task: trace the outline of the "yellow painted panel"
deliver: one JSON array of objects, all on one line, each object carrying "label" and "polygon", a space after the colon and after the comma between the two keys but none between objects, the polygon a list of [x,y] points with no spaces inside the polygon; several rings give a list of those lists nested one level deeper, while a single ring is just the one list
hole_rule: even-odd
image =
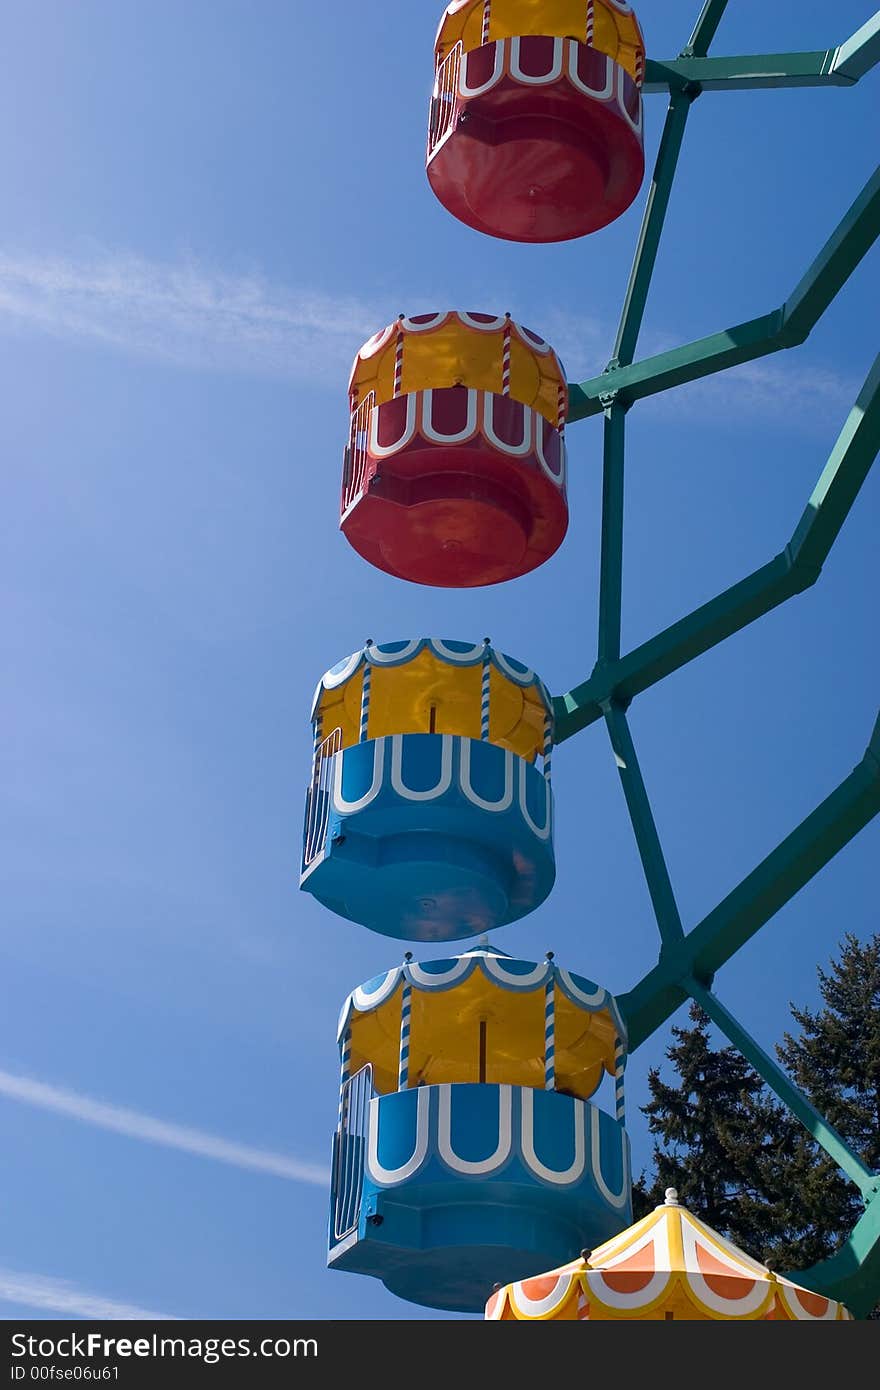
[{"label": "yellow painted panel", "polygon": [[[480,739],[482,666],[456,666],[441,660],[426,648],[408,663],[392,667],[373,665],[368,730],[369,739],[403,733],[426,733],[451,734]],[[493,666],[490,673],[490,743],[507,748],[531,763],[543,751],[545,708],[537,687],[522,688]],[[342,732],[342,747],[349,747],[359,739],[363,666],[342,686],[323,691],[319,707],[322,720],[322,738],[338,727]]]},{"label": "yellow painted panel", "polygon": [[[409,1084],[475,1083],[480,1080],[481,1024],[485,1025],[485,1082],[544,1089],[544,991],[518,992],[501,988],[476,970],[465,981],[446,991],[412,990]],[[586,1099],[594,1093],[605,1071],[612,1073],[616,1032],[612,1018],[606,1011],[591,1013],[572,1004],[557,990],[556,1033],[556,1089]],[[351,1015],[352,1072],[369,1062],[373,1065],[375,1086],[381,1093],[397,1089],[401,987],[373,1013]]]},{"label": "yellow painted panel", "polygon": [[[403,394],[426,389],[441,389],[458,385],[501,394],[504,328],[487,331],[472,328],[451,314],[439,327],[421,332],[404,332],[401,390]],[[510,393],[514,399],[537,410],[555,426],[558,414],[560,384],[565,384],[554,353],[537,353],[513,329],[511,337],[511,370]],[[361,400],[372,390],[378,405],[393,398],[397,334],[393,333],[382,349],[370,357],[356,359],[351,382]]]},{"label": "yellow painted panel", "polygon": [[[489,42],[520,35],[542,35],[573,38],[585,43],[587,6],[586,0],[492,0]],[[593,47],[610,56],[636,78],[637,53],[644,60],[644,40],[635,13],[626,14],[600,0],[595,1]],[[442,59],[460,39],[466,52],[482,45],[483,0],[472,0],[471,4],[444,19],[439,32],[436,52]]]}]

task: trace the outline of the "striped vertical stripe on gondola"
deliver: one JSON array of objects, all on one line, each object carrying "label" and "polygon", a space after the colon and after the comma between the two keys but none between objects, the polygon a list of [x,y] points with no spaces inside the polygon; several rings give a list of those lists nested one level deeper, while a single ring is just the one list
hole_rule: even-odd
[{"label": "striped vertical stripe on gondola", "polygon": [[511,385],[511,350],[512,328],[509,312],[505,318],[503,334],[502,369],[502,396],[509,396]]},{"label": "striped vertical stripe on gondola", "polygon": [[411,1024],[411,986],[408,980],[404,978],[401,1003],[401,1015],[399,1057],[398,1090],[402,1091],[408,1089],[409,1075],[410,1030]]},{"label": "striped vertical stripe on gondola", "polygon": [[346,1090],[350,1074],[351,1052],[351,1036],[350,1027],[346,1027],[340,1045],[340,1080],[338,1118],[338,1129],[342,1129],[343,1125]]},{"label": "striped vertical stripe on gondola", "polygon": [[402,393],[402,381],[404,346],[404,334],[401,315],[399,321],[395,349],[393,392],[394,399],[399,398]]},{"label": "striped vertical stripe on gondola", "polygon": [[586,42],[587,46],[593,46],[594,40],[595,12],[595,0],[587,0],[586,31]]},{"label": "striped vertical stripe on gondola", "polygon": [[482,22],[481,45],[487,45],[489,42],[489,36],[491,17],[491,0],[484,0]]},{"label": "striped vertical stripe on gondola", "polygon": [[551,777],[552,752],[553,744],[553,715],[548,711],[545,715],[543,751],[543,772],[545,780],[550,781]]},{"label": "striped vertical stripe on gondola", "polygon": [[364,647],[364,654],[365,659],[362,686],[359,733],[359,742],[367,742],[370,705],[372,668],[368,653],[368,647]]},{"label": "striped vertical stripe on gondola", "polygon": [[567,414],[567,389],[564,383],[560,382],[558,386],[557,407],[557,419],[556,424],[558,432],[563,434],[565,426]]},{"label": "striped vertical stripe on gondola", "polygon": [[615,1041],[615,1055],[614,1059],[615,1071],[614,1089],[615,1097],[615,1116],[618,1122],[622,1124],[625,1122],[625,1102],[624,1075],[626,1064],[626,1052],[622,1039],[618,1038]]},{"label": "striped vertical stripe on gondola", "polygon": [[545,985],[545,1008],[544,1015],[545,1019],[544,1040],[545,1062],[545,1089],[549,1091],[555,1090],[555,974],[553,972]]},{"label": "striped vertical stripe on gondola", "polygon": [[636,53],[635,68],[635,80],[636,84],[640,89],[643,84],[645,72],[645,56],[642,50],[638,49]]},{"label": "striped vertical stripe on gondola", "polygon": [[313,773],[316,769],[318,754],[322,739],[322,717],[320,713],[313,719]]},{"label": "striped vertical stripe on gondola", "polygon": [[485,638],[482,667],[481,696],[481,730],[480,735],[481,741],[488,741],[490,730],[490,698],[491,676],[491,661],[492,653],[489,640]]}]

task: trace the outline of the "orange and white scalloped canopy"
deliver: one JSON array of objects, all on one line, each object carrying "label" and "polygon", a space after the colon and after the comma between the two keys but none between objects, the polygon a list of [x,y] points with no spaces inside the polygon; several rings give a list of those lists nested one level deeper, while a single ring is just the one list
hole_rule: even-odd
[{"label": "orange and white scalloped canopy", "polygon": [[770,1271],[680,1205],[670,1190],[666,1204],[590,1253],[589,1261],[581,1259],[554,1271],[498,1289],[487,1302],[485,1317],[490,1320],[849,1320],[852,1316],[841,1304],[810,1291]]}]

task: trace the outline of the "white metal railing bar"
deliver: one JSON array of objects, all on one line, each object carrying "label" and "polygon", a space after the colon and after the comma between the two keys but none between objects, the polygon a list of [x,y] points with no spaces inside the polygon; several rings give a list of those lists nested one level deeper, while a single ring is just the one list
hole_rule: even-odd
[{"label": "white metal railing bar", "polygon": [[364,491],[369,453],[368,452],[370,418],[375,402],[375,392],[370,391],[357,406],[352,413],[348,448],[346,452],[343,480],[342,510],[345,511]]},{"label": "white metal railing bar", "polygon": [[374,1096],[372,1066],[367,1064],[346,1082],[343,1088],[340,1122],[337,1135],[333,1189],[334,1201],[333,1222],[334,1240],[339,1241],[357,1227],[360,1215],[365,1159],[368,1136],[370,1102]]},{"label": "white metal railing bar", "polygon": [[449,52],[438,67],[430,105],[429,120],[428,150],[431,154],[452,128],[456,110],[463,50],[462,42],[460,40]]},{"label": "white metal railing bar", "polygon": [[304,865],[308,866],[323,849],[328,828],[331,792],[332,760],[342,747],[342,728],[336,728],[315,747],[312,776],[307,795],[304,842]]}]

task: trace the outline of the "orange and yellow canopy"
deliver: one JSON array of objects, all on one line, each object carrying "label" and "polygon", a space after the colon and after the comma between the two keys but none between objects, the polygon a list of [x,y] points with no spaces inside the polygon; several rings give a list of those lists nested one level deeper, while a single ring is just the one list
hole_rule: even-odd
[{"label": "orange and yellow canopy", "polygon": [[851,1315],[841,1304],[807,1290],[767,1269],[680,1205],[673,1189],[668,1190],[666,1204],[589,1254],[589,1260],[581,1259],[554,1271],[501,1288],[488,1300],[485,1317],[491,1320],[851,1320]]}]

